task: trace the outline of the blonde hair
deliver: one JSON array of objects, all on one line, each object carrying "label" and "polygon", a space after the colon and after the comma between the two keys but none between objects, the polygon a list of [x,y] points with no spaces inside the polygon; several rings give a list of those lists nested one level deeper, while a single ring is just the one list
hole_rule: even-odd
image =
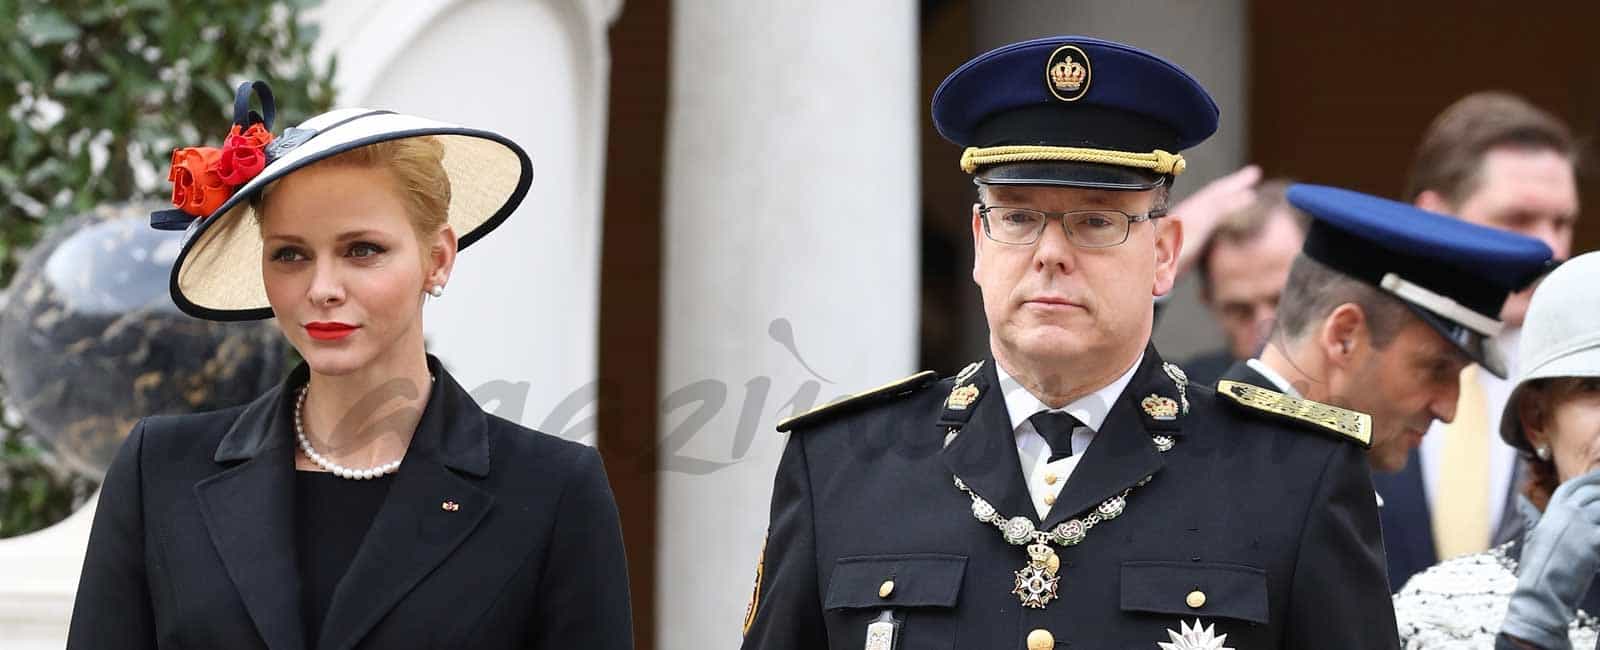
[{"label": "blonde hair", "polygon": [[[322,167],[352,167],[387,170],[399,190],[408,214],[419,237],[425,238],[437,232],[446,223],[451,199],[450,179],[443,165],[444,145],[438,138],[431,136],[416,136],[385,141],[363,146],[311,163],[302,169]],[[273,182],[251,199],[258,220],[277,182]]]}]

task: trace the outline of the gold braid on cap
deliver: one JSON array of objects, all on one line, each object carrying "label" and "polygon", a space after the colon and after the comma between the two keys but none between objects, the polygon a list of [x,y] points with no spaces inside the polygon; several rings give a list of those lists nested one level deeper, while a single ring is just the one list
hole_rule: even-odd
[{"label": "gold braid on cap", "polygon": [[1021,162],[1049,161],[1082,162],[1104,164],[1150,170],[1158,174],[1180,176],[1186,168],[1186,163],[1182,156],[1159,150],[1148,153],[1140,153],[1073,147],[1037,146],[1018,145],[1020,146],[970,147],[963,152],[960,163],[961,169],[967,173],[974,173],[980,166]]}]

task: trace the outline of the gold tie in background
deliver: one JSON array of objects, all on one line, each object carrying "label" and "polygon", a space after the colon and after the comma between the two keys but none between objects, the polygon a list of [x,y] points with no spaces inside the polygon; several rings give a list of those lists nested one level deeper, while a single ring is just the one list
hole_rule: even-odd
[{"label": "gold tie in background", "polygon": [[1490,531],[1488,493],[1489,447],[1485,390],[1479,379],[1479,365],[1469,365],[1461,371],[1459,396],[1454,419],[1444,430],[1444,450],[1431,510],[1436,549],[1440,560],[1486,550]]}]

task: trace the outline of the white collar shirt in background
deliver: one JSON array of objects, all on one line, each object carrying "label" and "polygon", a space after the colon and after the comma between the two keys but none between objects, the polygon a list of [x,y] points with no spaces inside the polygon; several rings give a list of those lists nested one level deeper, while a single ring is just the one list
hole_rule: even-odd
[{"label": "white collar shirt in background", "polygon": [[1246,365],[1262,375],[1275,385],[1279,392],[1298,398],[1303,396],[1287,379],[1257,358],[1253,358],[1246,361]]}]

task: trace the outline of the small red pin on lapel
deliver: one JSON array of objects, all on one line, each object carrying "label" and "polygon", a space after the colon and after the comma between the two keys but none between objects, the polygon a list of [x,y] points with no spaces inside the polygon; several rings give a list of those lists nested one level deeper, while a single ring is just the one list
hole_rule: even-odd
[{"label": "small red pin on lapel", "polygon": [[441,505],[442,510],[449,512],[455,512],[460,509],[460,505],[454,501],[446,500]]}]

